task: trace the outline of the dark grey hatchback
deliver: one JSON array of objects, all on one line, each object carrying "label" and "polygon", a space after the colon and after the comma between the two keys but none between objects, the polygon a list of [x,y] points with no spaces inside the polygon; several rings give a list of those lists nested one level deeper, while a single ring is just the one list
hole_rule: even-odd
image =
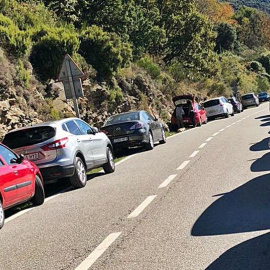
[{"label": "dark grey hatchback", "polygon": [[146,149],[151,150],[154,148],[154,143],[166,143],[166,138],[163,124],[157,121],[158,120],[145,111],[135,111],[133,112],[124,113],[112,116],[106,121],[104,125],[101,129],[109,138],[115,150],[117,150],[135,146],[145,146]]}]

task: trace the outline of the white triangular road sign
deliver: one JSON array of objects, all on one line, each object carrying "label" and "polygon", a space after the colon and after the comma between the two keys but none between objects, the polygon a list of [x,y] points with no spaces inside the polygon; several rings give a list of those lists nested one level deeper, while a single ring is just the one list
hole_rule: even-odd
[{"label": "white triangular road sign", "polygon": [[59,81],[65,81],[69,80],[70,75],[73,79],[80,78],[84,76],[84,74],[71,57],[67,54],[64,59],[62,65],[60,72],[58,77]]}]

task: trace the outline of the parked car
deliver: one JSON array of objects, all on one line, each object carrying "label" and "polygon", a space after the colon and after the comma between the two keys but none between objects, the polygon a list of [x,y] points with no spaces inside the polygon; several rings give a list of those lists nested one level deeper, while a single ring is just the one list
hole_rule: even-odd
[{"label": "parked car", "polygon": [[154,144],[158,142],[162,144],[166,143],[166,139],[164,127],[162,123],[145,111],[136,111],[132,112],[124,113],[112,116],[106,121],[104,125],[101,129],[110,139],[113,145],[114,149],[118,150],[121,149],[136,146],[145,146],[146,149],[151,150],[154,148]]},{"label": "parked car", "polygon": [[235,97],[232,97],[227,100],[233,105],[234,112],[237,113],[241,113],[243,111],[243,107],[242,103],[238,101]]},{"label": "parked car", "polygon": [[[180,95],[182,96],[177,96],[173,98],[173,100],[175,107],[180,106],[182,106],[184,113],[183,118],[183,122],[186,127],[192,125],[193,127],[197,126],[201,126],[203,122],[204,123],[206,124],[208,120],[206,115],[206,111],[195,101],[194,96],[190,95]],[[176,116],[176,107],[171,117],[171,130],[175,131],[179,128],[178,127]]]},{"label": "parked car", "polygon": [[269,101],[270,98],[268,93],[266,92],[262,92],[258,94],[258,96],[259,102],[268,101]]},{"label": "parked car", "polygon": [[241,97],[243,106],[244,109],[250,106],[259,106],[259,100],[257,96],[253,93],[250,93],[246,94]]},{"label": "parked car", "polygon": [[218,97],[205,101],[204,103],[204,107],[206,111],[208,119],[213,119],[219,117],[224,117],[228,118],[230,116],[228,115],[234,116],[234,114],[233,105],[230,103],[228,101],[225,97]]},{"label": "parked car", "polygon": [[113,149],[110,141],[104,133],[100,132],[83,121],[77,118],[66,119],[50,122],[40,124],[15,130],[6,134],[4,138],[3,143],[10,147],[18,154],[22,154],[38,166],[43,176],[44,183],[52,183],[57,181],[58,179],[68,177],[73,187],[78,188],[85,187],[87,180],[87,171],[97,167],[103,167],[105,173],[111,173],[115,171],[115,166],[113,156]]},{"label": "parked car", "polygon": [[14,152],[1,143],[0,146],[0,229],[3,227],[5,218],[4,211],[7,209],[23,203],[27,201],[31,200],[34,205],[39,205],[43,204],[45,196],[43,185],[43,180],[40,172],[38,168],[31,162],[26,159],[25,160],[23,156],[19,156]]}]

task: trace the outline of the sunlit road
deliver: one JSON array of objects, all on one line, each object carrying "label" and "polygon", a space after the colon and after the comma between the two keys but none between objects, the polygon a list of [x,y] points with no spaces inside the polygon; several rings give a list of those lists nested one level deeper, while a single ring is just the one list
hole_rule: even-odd
[{"label": "sunlit road", "polygon": [[29,269],[75,269],[79,270],[88,269],[189,269],[222,269],[270,270],[270,153],[268,149],[268,141],[270,126],[270,117],[267,103],[255,108],[251,108],[230,118],[213,121],[200,128],[196,128],[170,138],[165,145],[157,145],[153,151],[145,151],[132,156],[117,165],[116,172],[110,175],[99,174],[90,178],[85,189],[69,190],[50,197],[43,206],[29,209],[8,217],[7,222],[0,232],[0,270]]}]

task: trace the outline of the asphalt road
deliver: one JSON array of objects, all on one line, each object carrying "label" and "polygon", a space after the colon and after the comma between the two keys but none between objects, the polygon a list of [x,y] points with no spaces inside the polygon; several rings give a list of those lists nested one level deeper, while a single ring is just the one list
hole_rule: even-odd
[{"label": "asphalt road", "polygon": [[0,232],[0,270],[29,269],[74,269],[81,270],[90,268],[95,269],[193,269],[226,270],[230,269],[249,270],[270,270],[270,154],[268,147],[270,120],[268,104],[264,104],[256,108],[251,108],[230,118],[213,121],[202,127],[193,129],[170,138],[165,145],[157,145],[153,151],[138,152],[119,163],[114,174],[108,175],[101,173],[90,176],[86,187],[78,190],[68,189],[59,194],[65,184],[47,188],[48,197],[45,204],[40,207],[27,209],[16,213],[8,213],[7,223]]}]

